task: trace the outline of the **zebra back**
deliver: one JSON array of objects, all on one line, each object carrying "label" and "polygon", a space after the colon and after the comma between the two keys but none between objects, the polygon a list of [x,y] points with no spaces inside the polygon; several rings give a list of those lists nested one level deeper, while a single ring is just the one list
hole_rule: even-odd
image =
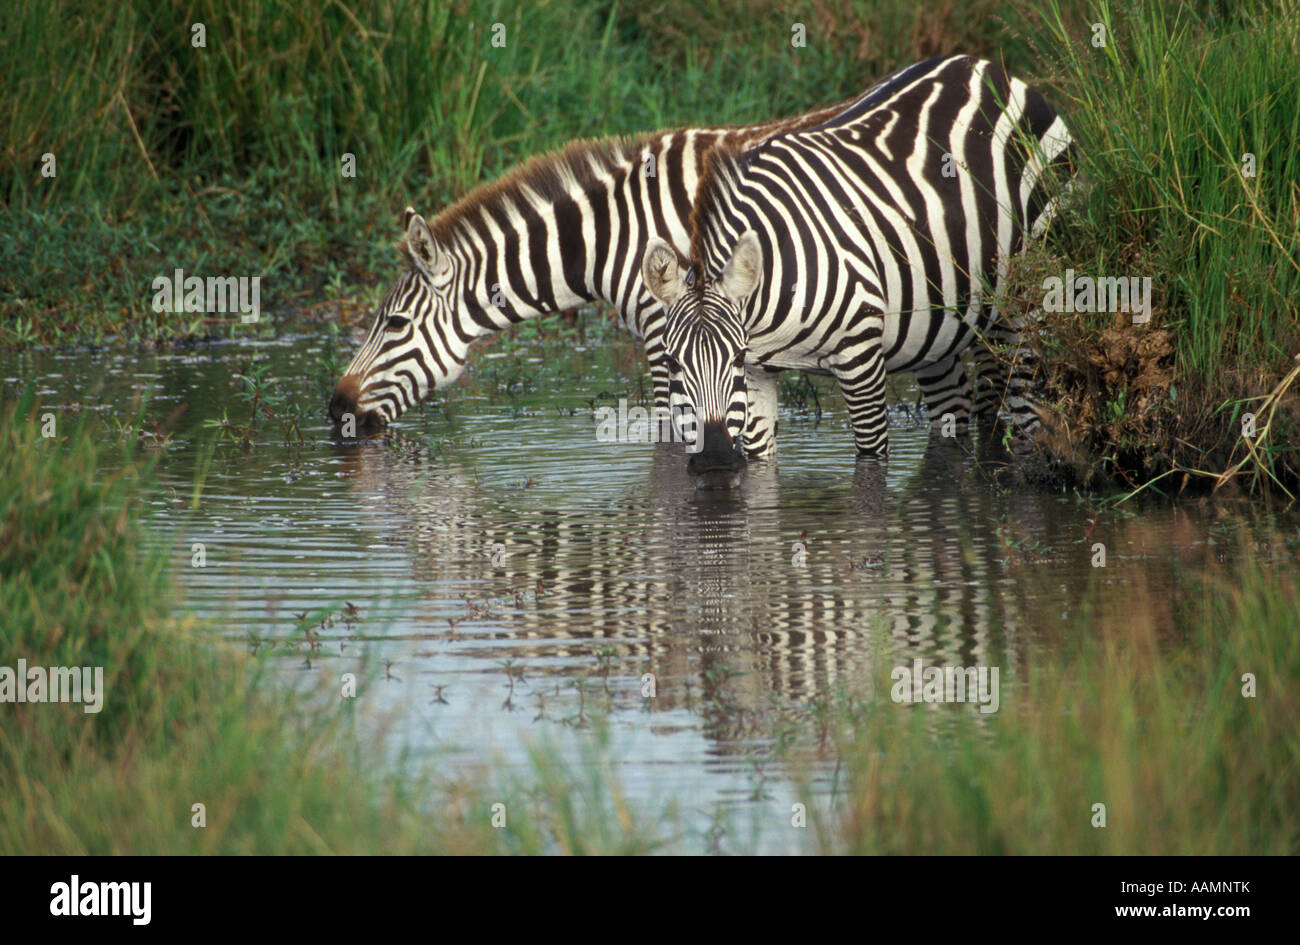
[{"label": "zebra back", "polygon": [[[1012,255],[1043,231],[1055,210],[1061,183],[1054,171],[1073,174],[1073,142],[1063,122],[1041,94],[989,62],[963,56],[928,60],[897,72],[821,124],[773,135],[746,149],[715,148],[701,179],[692,218],[691,262],[694,288],[672,317],[688,324],[728,317],[727,301],[709,295],[741,257],[745,233],[756,239],[757,279],[735,303],[753,368],[819,370],[837,374],[854,413],[860,451],[883,445],[883,371],[917,371],[933,417],[965,396],[959,356],[974,344],[992,389],[1002,366],[991,356],[995,346],[1020,343],[1021,320],[996,308]],[[1003,381],[1011,385],[1013,421],[1033,422],[1029,357]],[[701,339],[689,356],[716,374],[717,344]],[[746,428],[734,413],[727,417],[732,436]],[[711,397],[713,401],[736,402],[735,390]]]}]

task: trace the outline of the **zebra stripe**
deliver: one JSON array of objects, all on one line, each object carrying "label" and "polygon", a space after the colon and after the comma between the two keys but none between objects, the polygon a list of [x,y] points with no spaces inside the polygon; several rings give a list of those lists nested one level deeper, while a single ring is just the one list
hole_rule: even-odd
[{"label": "zebra stripe", "polygon": [[668,407],[668,370],[662,361],[662,309],[640,281],[640,259],[652,234],[665,235],[686,252],[694,194],[708,154],[717,146],[745,147],[778,132],[816,125],[845,107],[841,103],[786,119],[749,126],[683,129],[628,138],[574,142],[558,152],[535,158],[498,181],[480,187],[428,223],[410,207],[404,212],[401,273],[381,304],[367,336],[338,383],[329,410],[336,422],[351,413],[360,427],[383,426],[462,373],[472,341],[523,320],[601,300],[615,308],[623,326],[645,341],[658,406]]},{"label": "zebra stripe", "polygon": [[[600,300],[614,307],[623,326],[642,339],[650,365],[656,408],[670,407],[670,372],[663,353],[663,309],[641,280],[641,260],[648,241],[657,233],[684,254],[689,248],[694,195],[709,158],[716,149],[741,150],[775,135],[823,124],[853,103],[847,102],[778,121],[741,127],[683,129],[628,138],[575,142],[555,153],[538,157],[495,182],[480,187],[429,222],[408,207],[403,223],[402,271],[377,312],[369,332],[336,387],[328,410],[337,422],[352,414],[359,428],[383,426],[462,373],[473,341],[519,321]],[[775,381],[756,375],[751,415],[775,414]]]},{"label": "zebra stripe", "polygon": [[[750,457],[767,455],[775,443],[775,409],[754,418],[755,378],[772,386],[779,370],[797,369],[834,374],[844,392],[860,454],[887,455],[887,427],[884,398],[886,372],[915,371],[936,426],[950,413],[963,433],[971,394],[960,356],[972,348],[979,382],[975,406],[982,426],[991,426],[1004,399],[1015,431],[1029,434],[1040,422],[1031,396],[1035,360],[1022,343],[1023,319],[997,310],[995,302],[1007,275],[1011,254],[1046,229],[1060,197],[1045,174],[1050,167],[1072,170],[1073,145],[1067,128],[1040,94],[988,62],[962,56],[929,60],[896,72],[828,122],[771,136],[748,149],[715,149],[700,185],[692,223],[692,284],[688,286],[673,248],[659,240],[649,244],[642,269],[647,285],[668,309],[665,340],[673,366],[672,388],[695,407],[705,440],[691,467],[703,472],[733,471],[742,458],[731,444],[740,436]],[[742,376],[722,369],[744,350],[749,370]],[[1004,345],[1018,352],[1009,368],[994,353]]]}]

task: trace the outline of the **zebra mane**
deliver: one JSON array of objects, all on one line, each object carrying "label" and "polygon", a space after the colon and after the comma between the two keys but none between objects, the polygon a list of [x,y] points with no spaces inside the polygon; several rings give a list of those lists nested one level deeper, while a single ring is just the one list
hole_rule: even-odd
[{"label": "zebra mane", "polygon": [[691,225],[690,262],[694,274],[693,285],[702,290],[708,273],[706,247],[708,222],[726,211],[729,196],[738,187],[743,166],[748,152],[743,148],[730,148],[720,144],[711,151],[706,158],[697,188],[690,221]]},{"label": "zebra mane", "polygon": [[[627,168],[646,144],[661,137],[664,132],[650,132],[637,135],[575,140],[558,149],[534,156],[497,179],[474,188],[429,221],[430,230],[439,245],[449,247],[456,245],[462,236],[473,230],[483,210],[509,203],[531,205],[538,199],[549,203],[565,197],[575,190],[586,190],[606,175]],[[404,267],[414,267],[414,259],[404,235],[398,244]]]}]

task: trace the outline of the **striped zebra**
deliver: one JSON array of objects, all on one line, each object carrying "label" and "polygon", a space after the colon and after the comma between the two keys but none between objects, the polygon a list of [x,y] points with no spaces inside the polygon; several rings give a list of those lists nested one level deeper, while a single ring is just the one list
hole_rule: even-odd
[{"label": "striped zebra", "polygon": [[525,320],[601,300],[616,309],[621,325],[643,341],[650,365],[656,408],[668,408],[668,369],[662,358],[662,309],[641,283],[640,261],[648,239],[657,232],[686,251],[694,193],[707,156],[716,146],[745,147],[775,133],[818,124],[847,107],[845,102],[796,116],[751,126],[682,129],[627,137],[576,141],[555,152],[535,157],[496,181],[476,188],[429,222],[409,207],[404,211],[400,274],[379,308],[368,334],[337,385],[328,409],[335,422],[352,414],[360,431],[384,426],[463,372],[471,342]]},{"label": "striped zebra", "polygon": [[[776,373],[790,368],[835,376],[845,396],[859,454],[886,456],[885,372],[915,371],[933,425],[941,428],[951,414],[954,433],[964,433],[972,401],[961,354],[971,347],[979,382],[975,410],[981,426],[990,428],[1004,404],[1017,434],[1027,435],[1040,423],[1031,395],[1035,359],[1020,345],[1023,320],[995,308],[1012,252],[1043,232],[1057,207],[1049,167],[1069,173],[1074,147],[1065,125],[1040,94],[986,61],[962,56],[932,59],[896,72],[826,123],[776,134],[749,148],[715,148],[697,191],[689,268],[683,266],[674,247],[659,239],[648,243],[642,278],[667,310],[665,341],[674,397],[691,406],[704,434],[689,467],[722,485],[733,483],[745,458],[770,455],[776,440]],[[1018,352],[1009,369],[997,352],[1001,347]]]},{"label": "striped zebra", "polygon": [[462,373],[472,341],[524,320],[599,300],[614,307],[623,326],[643,340],[651,371],[656,410],[670,407],[669,370],[663,351],[663,309],[641,280],[641,260],[648,241],[657,233],[685,253],[689,247],[693,198],[708,155],[717,148],[744,149],[773,135],[819,125],[851,106],[852,100],[785,119],[751,126],[685,129],[625,138],[575,142],[557,152],[535,158],[499,180],[476,189],[429,222],[408,207],[403,219],[402,271],[379,308],[369,333],[336,386],[328,409],[335,422],[351,415],[358,430],[382,427]]}]

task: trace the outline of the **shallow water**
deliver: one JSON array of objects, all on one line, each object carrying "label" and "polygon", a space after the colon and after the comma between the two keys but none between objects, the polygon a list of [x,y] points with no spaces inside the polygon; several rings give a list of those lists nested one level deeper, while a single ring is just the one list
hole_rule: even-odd
[{"label": "shallow water", "polygon": [[[240,645],[275,647],[286,681],[334,684],[347,672],[358,674],[358,721],[454,774],[484,762],[524,768],[531,744],[548,741],[576,765],[582,757],[572,732],[604,717],[626,795],[652,802],[675,800],[703,824],[717,806],[788,819],[789,794],[771,750],[783,736],[812,736],[817,699],[865,692],[897,665],[998,666],[1001,704],[1015,697],[1017,678],[1089,625],[1080,618],[1085,598],[1134,609],[1175,647],[1180,608],[1194,605],[1203,566],[1239,540],[1265,534],[1268,517],[1241,518],[1209,503],[1133,503],[1103,513],[1075,496],[998,483],[968,448],[930,441],[928,429],[899,409],[892,418],[889,463],[855,463],[845,416],[833,396],[820,420],[807,411],[783,411],[778,462],[752,466],[734,494],[695,491],[680,446],[598,442],[591,404],[608,395],[636,397],[634,344],[620,339],[613,354],[577,350],[531,392],[520,378],[554,366],[554,352],[496,348],[475,360],[477,380],[454,391],[454,423],[437,407],[403,417],[397,435],[341,444],[324,418],[327,333],[309,322],[269,340],[221,343],[179,352],[0,355],[7,397],[33,377],[42,406],[71,419],[79,409],[128,422],[147,390],[146,418],[170,422],[170,440],[157,454],[162,487],[150,506],[150,533],[173,552],[182,606]],[[266,363],[282,402],[304,405],[303,442],[286,444],[279,420],[264,418],[255,448],[224,442],[206,459],[210,419],[248,417],[235,376],[252,358]],[[195,542],[203,544],[204,567],[194,567]]]}]

